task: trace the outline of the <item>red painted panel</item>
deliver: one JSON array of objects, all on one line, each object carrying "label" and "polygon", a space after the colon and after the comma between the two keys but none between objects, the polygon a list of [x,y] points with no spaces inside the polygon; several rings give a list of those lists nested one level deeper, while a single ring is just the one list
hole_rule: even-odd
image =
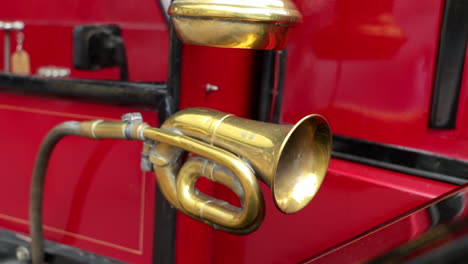
[{"label": "red painted panel", "polygon": [[[58,146],[53,156],[46,186],[45,209],[46,238],[131,263],[151,263],[153,246],[154,202],[155,179],[152,173],[141,174],[139,162],[142,143],[107,140],[97,141],[71,137],[63,140]],[[110,68],[92,72],[72,69],[72,32],[76,25],[110,23],[120,25],[127,50],[128,64],[131,81],[163,81],[167,80],[168,36],[167,24],[156,1],[131,2],[121,1],[50,1],[46,4],[41,1],[15,1],[6,3],[0,11],[0,20],[20,20],[25,22],[25,37],[24,48],[30,55],[32,72],[36,73],[38,67],[51,65],[71,68],[71,78],[106,79],[119,79],[118,68]],[[4,151],[0,152],[3,174],[0,187],[0,226],[27,233],[27,214],[30,179],[34,160],[42,138],[55,125],[65,120],[110,119],[119,119],[121,114],[136,110],[110,106],[79,103],[73,101],[0,94],[0,115],[4,124],[12,124],[8,128],[4,126],[1,142]],[[157,119],[155,111],[144,111],[145,119],[155,126]],[[0,31],[0,50],[3,50],[3,32]],[[12,34],[12,52],[16,46],[15,34]],[[4,54],[0,53],[0,62]]]},{"label": "red painted panel", "polygon": [[327,176],[319,193],[305,209],[294,215],[286,215],[279,212],[274,206],[269,189],[263,187],[267,208],[267,213],[263,225],[253,234],[246,236],[237,236],[215,231],[213,263],[296,263],[306,259],[343,241],[359,234],[381,223],[399,215],[427,201],[431,198],[451,190],[453,186],[380,169],[361,165],[339,160],[333,160]]},{"label": "red painted panel", "polygon": [[[133,141],[96,140],[74,137],[68,137],[59,143],[52,157],[45,188],[44,212],[45,234],[49,239],[133,263],[148,263],[152,255],[152,242],[154,211],[154,175],[150,173],[142,173],[139,166],[142,143]],[[4,150],[0,152],[0,166],[3,170],[0,192],[0,226],[28,233],[27,219],[30,179],[35,158],[40,143],[48,131],[58,123],[68,120],[82,120],[95,119],[118,120],[123,113],[136,111],[131,109],[81,103],[62,100],[4,94],[0,94],[0,115],[4,125],[0,144]],[[155,112],[143,111],[144,118],[154,126],[157,119]]]},{"label": "red painted panel", "polygon": [[[451,217],[447,217],[445,221],[440,221],[441,216],[444,215],[443,211],[444,205],[450,204],[450,201],[457,203],[456,201],[465,201],[467,196],[467,185],[464,185],[446,194],[434,199],[423,205],[380,225],[361,235],[351,239],[309,259],[303,264],[336,263],[365,263],[369,260],[375,259],[384,254],[388,254],[407,251],[409,248],[413,248],[408,255],[398,260],[394,260],[378,261],[388,263],[393,262],[404,263],[415,257],[434,252],[443,245],[466,234],[466,231],[455,231],[449,236],[432,243],[437,230],[445,229],[441,226],[453,226],[457,222],[463,221],[468,215],[468,210],[465,206],[459,207],[455,206],[457,213]],[[432,245],[415,250],[416,240],[427,242]]]},{"label": "red painted panel", "polygon": [[[78,78],[105,79],[119,79],[119,72],[116,67],[95,71],[86,71],[73,69],[72,58],[73,51],[72,34],[74,26],[88,24],[116,24],[122,28],[122,35],[126,46],[130,78],[134,81],[163,81],[167,80],[168,38],[168,27],[164,17],[156,1],[142,1],[137,2],[117,1],[65,1],[52,0],[45,5],[42,1],[21,1],[12,1],[0,10],[0,20],[5,21],[21,20],[25,22],[24,36],[25,34],[24,48],[30,55],[32,73],[36,73],[38,67],[54,65],[71,69],[71,77]],[[12,53],[16,48],[16,36],[12,32]],[[0,50],[3,51],[3,31],[0,31]],[[0,52],[0,61],[3,62],[3,52]]]},{"label": "red painted panel", "polygon": [[[66,138],[59,144],[53,157],[46,187],[45,210],[46,238],[132,263],[150,263],[152,258],[154,214],[154,174],[142,174],[138,164],[142,143],[107,140],[97,141],[79,138]],[[76,70],[72,68],[72,31],[75,26],[83,24],[111,23],[120,25],[127,50],[130,78],[135,81],[165,81],[167,77],[168,36],[166,22],[156,1],[139,3],[120,1],[53,1],[46,4],[40,1],[14,1],[0,10],[0,20],[21,20],[25,22],[25,39],[24,48],[30,55],[33,74],[38,67],[52,65],[70,68],[72,78],[117,79],[119,75],[117,67],[92,72]],[[60,122],[72,119],[79,120],[101,118],[118,120],[121,114],[136,110],[102,105],[86,104],[62,100],[0,94],[0,114],[4,123],[15,124],[2,135],[2,146],[9,151],[0,152],[2,168],[8,168],[2,178],[0,200],[1,226],[27,233],[27,208],[29,193],[29,184],[33,164],[40,142],[48,130]],[[155,125],[157,120],[154,111],[143,111],[147,121]],[[12,50],[15,50],[15,37],[12,33]],[[3,50],[3,41],[0,41],[0,49]],[[0,32],[1,40],[4,33]],[[3,62],[3,52],[0,57]]]},{"label": "red painted panel", "polygon": [[[200,106],[213,108],[245,117],[251,116],[252,106],[253,80],[254,64],[253,64],[255,52],[250,50],[213,48],[189,45],[185,45],[183,51],[181,108]],[[213,240],[213,229],[182,214],[178,214],[176,258],[176,263],[198,263],[203,264],[212,262],[214,243],[220,243]],[[206,92],[206,84],[217,85],[220,90],[212,92]],[[214,187],[206,180],[203,189],[208,190]],[[229,243],[224,245],[229,246]]]},{"label": "red painted panel", "polygon": [[359,0],[353,1],[338,0],[334,1],[301,1],[297,3],[304,16],[304,23],[292,31],[289,47],[288,66],[284,102],[283,121],[289,122],[312,112],[317,112],[327,116],[335,133],[376,141],[417,148],[463,159],[468,158],[468,144],[464,119],[466,106],[466,91],[462,91],[459,119],[456,130],[440,131],[428,129],[431,100],[443,2],[439,0],[425,1],[423,6],[419,1],[391,0],[374,1],[370,0]]},{"label": "red painted panel", "polygon": [[[71,78],[119,80],[119,69],[116,67],[107,68],[95,71],[87,71],[74,69],[72,60],[73,52],[72,34],[74,26],[81,24],[69,25],[44,25],[31,23],[26,25],[24,32],[25,36],[24,49],[29,53],[31,64],[31,69],[33,74],[37,73],[37,68],[51,65],[56,66],[65,67],[71,69]],[[165,24],[156,24],[153,26],[148,26],[141,28],[126,27],[126,25],[121,25],[123,38],[126,46],[127,51],[129,74],[132,81],[165,81],[167,78],[167,62],[168,36]],[[16,42],[14,33],[12,36],[12,52],[15,50]],[[0,48],[3,50],[3,41],[0,41]],[[3,32],[0,31],[0,39],[3,39]],[[3,51],[0,56],[1,61],[3,61]],[[3,64],[0,68],[3,69]]]},{"label": "red painted panel", "polygon": [[[282,121],[292,124],[301,117],[311,113],[321,113],[329,119],[334,132],[366,139],[415,147],[459,157],[466,151],[462,148],[448,152],[446,132],[436,133],[428,130],[427,126],[438,37],[441,1],[431,1],[422,6],[416,2],[399,0],[391,1],[343,1],[299,1],[298,5],[304,16],[304,23],[293,30],[288,47],[288,59]],[[218,231],[212,232],[201,224],[183,216],[179,217],[177,263],[294,263],[305,259],[394,217],[452,189],[451,185],[339,160],[333,160],[326,180],[320,192],[306,209],[295,215],[284,215],[277,211],[273,204],[270,191],[263,186],[267,207],[265,223],[254,233],[246,236],[237,236]],[[184,69],[190,69],[191,73],[183,72],[183,94],[182,107],[195,106],[206,106],[224,110],[237,98],[232,95],[237,87],[227,84],[217,93],[224,105],[217,105],[206,100],[209,95],[203,94],[203,85],[222,78],[213,67],[221,62],[224,68],[233,63],[225,59],[218,49],[187,46],[184,50]],[[236,73],[236,78],[245,78],[246,73],[239,69]],[[215,51],[218,61],[212,62],[212,55]],[[226,50],[224,53],[233,54],[237,51]],[[461,142],[459,138],[448,143]]]},{"label": "red painted panel", "polygon": [[[250,116],[252,111],[252,99],[255,87],[252,88],[254,67],[254,59],[255,51],[240,49],[229,49],[206,47],[190,45],[185,45],[183,51],[181,99],[181,108],[201,106],[208,107],[235,114],[239,116],[246,117]],[[220,90],[212,92],[206,92],[206,84],[217,85]]]},{"label": "red painted panel", "polygon": [[79,1],[69,0],[51,0],[46,3],[38,0],[22,0],[18,1],[5,3],[5,5],[0,12],[1,20],[18,20],[33,21],[44,25],[51,24],[65,24],[69,23],[73,24],[86,23],[112,23],[121,22],[140,25],[146,23],[151,24],[157,22],[161,22],[165,19],[157,1],[124,1],[102,0],[97,1],[91,0],[83,0]]},{"label": "red painted panel", "polygon": [[431,224],[431,220],[429,215],[423,213],[412,215],[396,223],[387,228],[382,229],[368,235],[351,244],[338,248],[333,251],[306,262],[307,264],[348,263],[361,263],[365,260],[368,260],[386,252],[409,241],[411,241],[427,231]]},{"label": "red painted panel", "polygon": [[[110,140],[96,141],[79,138],[67,138],[60,143],[53,157],[46,187],[45,210],[46,238],[132,263],[150,263],[152,255],[154,214],[154,177],[151,173],[143,174],[139,168],[141,144],[134,142],[119,142]],[[111,23],[120,25],[127,50],[130,79],[136,81],[165,81],[167,77],[167,59],[168,41],[167,24],[156,2],[94,1],[49,1],[46,6],[42,1],[15,1],[0,10],[0,20],[21,20],[25,22],[25,36],[24,49],[30,54],[32,73],[36,72],[38,67],[52,65],[70,68],[72,78],[119,79],[118,68],[103,69],[95,72],[75,70],[72,65],[72,33],[75,26],[83,24]],[[10,131],[4,132],[2,146],[10,151],[2,152],[1,168],[6,176],[2,177],[0,199],[1,225],[18,231],[27,232],[26,226],[29,183],[33,164],[40,142],[48,130],[60,122],[72,119],[83,120],[92,118],[118,119],[122,113],[136,111],[131,109],[58,100],[0,94],[0,114],[5,123],[15,124]],[[146,119],[155,126],[157,120],[155,112],[145,111]],[[16,44],[15,35],[12,33],[12,52]],[[3,41],[0,41],[0,49],[3,50]],[[4,32],[0,32],[1,40]]]},{"label": "red painted panel", "polygon": [[[304,24],[293,30],[289,47],[288,69],[283,107],[283,121],[291,123],[310,113],[322,113],[329,119],[335,133],[425,149],[457,157],[467,157],[463,133],[428,131],[427,126],[442,0],[427,0],[423,6],[417,1],[394,0],[370,1],[323,0],[297,2],[304,15]],[[213,230],[182,215],[178,218],[177,241],[177,263],[288,263],[300,261],[370,228],[451,189],[450,185],[333,159],[328,177],[317,197],[305,210],[295,215],[283,215],[274,208],[269,190],[263,186],[268,211],[264,225],[255,233],[247,236],[235,236]],[[46,210],[47,238],[133,263],[150,263],[152,245],[154,178],[151,174],[141,176],[138,161],[141,144],[133,142],[93,141],[85,139],[70,138],[61,143],[55,154],[47,185]],[[25,49],[30,53],[33,69],[44,65],[71,66],[71,31],[76,24],[114,22],[122,26],[127,48],[131,80],[160,81],[167,79],[167,28],[155,2],[95,1],[55,1],[47,4],[37,1],[17,2],[0,11],[1,20],[25,19]],[[2,137],[1,168],[8,168],[0,187],[0,226],[26,232],[28,186],[34,157],[41,139],[52,126],[70,118],[85,119],[99,117],[116,119],[128,109],[58,100],[0,94],[0,114],[5,124],[14,124]],[[202,105],[248,117],[252,113],[254,51],[185,46],[182,76],[182,108]],[[118,69],[106,69],[94,73],[72,70],[72,77],[83,78],[117,79]],[[218,85],[219,91],[206,93],[206,84]],[[156,120],[155,113],[145,112],[147,120]],[[466,96],[463,92],[461,110],[466,104]]]}]

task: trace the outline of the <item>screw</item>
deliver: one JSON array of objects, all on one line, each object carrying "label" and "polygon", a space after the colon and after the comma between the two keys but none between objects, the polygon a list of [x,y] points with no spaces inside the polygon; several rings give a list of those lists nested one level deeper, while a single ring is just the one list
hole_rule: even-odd
[{"label": "screw", "polygon": [[30,254],[29,249],[23,246],[18,246],[16,249],[16,258],[21,261],[29,261],[30,259]]},{"label": "screw", "polygon": [[219,87],[215,85],[209,84],[207,84],[205,90],[206,88],[206,92],[211,92],[220,90],[219,89]]}]

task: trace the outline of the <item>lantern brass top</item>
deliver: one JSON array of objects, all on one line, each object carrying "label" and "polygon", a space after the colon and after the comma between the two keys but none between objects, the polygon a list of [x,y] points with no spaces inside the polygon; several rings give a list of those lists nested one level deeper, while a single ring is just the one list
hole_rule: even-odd
[{"label": "lantern brass top", "polygon": [[220,47],[259,49],[280,49],[284,48],[286,38],[286,34],[288,27],[293,26],[300,22],[302,18],[294,3],[289,0],[174,0],[169,8],[168,12],[171,17],[178,35],[184,43]]},{"label": "lantern brass top", "polygon": [[267,22],[285,24],[295,24],[301,21],[301,15],[293,3],[289,1],[273,0],[200,0],[196,1],[190,0],[175,0],[168,11],[171,16],[186,16],[202,18],[215,18],[250,21]]}]

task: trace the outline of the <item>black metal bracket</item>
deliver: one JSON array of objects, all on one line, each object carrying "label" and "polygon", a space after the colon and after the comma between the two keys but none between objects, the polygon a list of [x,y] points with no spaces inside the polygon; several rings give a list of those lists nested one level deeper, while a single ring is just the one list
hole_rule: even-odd
[{"label": "black metal bracket", "polygon": [[368,165],[391,170],[403,173],[454,184],[461,184],[468,183],[468,161],[461,160],[439,155],[435,153],[426,152],[421,150],[375,142],[349,137],[334,135],[333,140],[333,157]]},{"label": "black metal bracket", "polygon": [[[45,250],[47,263],[54,264],[74,264],[97,263],[120,264],[125,264],[123,262],[89,252],[63,244],[50,241],[45,241]],[[16,233],[2,229],[0,229],[0,263],[17,264],[26,264],[31,262],[28,259],[28,255],[30,251],[30,242],[27,235]]]},{"label": "black metal bracket", "polygon": [[141,83],[131,82],[109,81],[86,80],[78,79],[58,79],[0,73],[0,92],[7,92],[19,94],[35,95],[46,97],[54,97],[77,100],[81,102],[101,103],[150,109],[155,109],[161,100],[168,95],[167,86],[165,83]]},{"label": "black metal bracket", "polygon": [[286,49],[281,51],[267,50],[261,51],[257,51],[256,60],[256,69],[259,69],[254,73],[256,77],[253,85],[256,87],[254,95],[254,104],[257,105],[253,118],[260,121],[279,123],[282,106],[282,102],[285,79],[286,71],[287,51]]},{"label": "black metal bracket", "polygon": [[[158,187],[156,190],[156,206],[155,211],[156,213],[154,227],[153,250],[153,264],[171,264],[175,263],[176,233],[176,228],[177,214],[175,209],[165,198]],[[170,24],[170,41],[168,78],[169,96],[159,106],[159,125],[163,124],[165,120],[178,110],[180,103],[181,70],[182,60],[182,52],[183,44],[178,38],[172,24]]]},{"label": "black metal bracket", "polygon": [[98,70],[106,67],[119,66],[120,68],[120,80],[125,82],[129,80],[125,45],[121,33],[120,27],[113,25],[81,25],[73,29],[73,63],[75,68],[85,70]]},{"label": "black metal bracket", "polygon": [[441,32],[435,80],[433,91],[432,105],[429,123],[429,128],[440,129],[455,129],[460,90],[463,76],[464,66],[468,36],[468,2],[464,0],[446,0]]}]

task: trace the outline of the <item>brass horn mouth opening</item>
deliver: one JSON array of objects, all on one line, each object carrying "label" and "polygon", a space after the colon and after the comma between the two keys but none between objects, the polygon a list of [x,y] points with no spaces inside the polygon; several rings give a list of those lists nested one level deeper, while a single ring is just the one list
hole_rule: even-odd
[{"label": "brass horn mouth opening", "polygon": [[309,115],[301,120],[292,128],[283,142],[277,164],[276,173],[273,179],[272,186],[273,198],[278,209],[284,213],[288,214],[297,212],[304,208],[312,199],[316,194],[320,187],[325,177],[331,155],[332,145],[332,137],[330,128],[326,120],[321,115]]}]

